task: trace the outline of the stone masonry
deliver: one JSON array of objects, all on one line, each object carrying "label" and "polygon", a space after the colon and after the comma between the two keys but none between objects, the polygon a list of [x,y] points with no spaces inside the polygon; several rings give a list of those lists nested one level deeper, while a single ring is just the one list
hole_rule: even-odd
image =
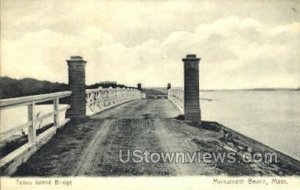
[{"label": "stone masonry", "polygon": [[200,58],[197,58],[195,54],[190,54],[181,60],[184,62],[184,108],[185,120],[197,124],[201,124],[201,113],[200,108],[199,87],[199,64]]},{"label": "stone masonry", "polygon": [[71,58],[67,61],[68,65],[69,83],[69,90],[73,92],[72,93],[70,97],[70,109],[66,112],[66,117],[73,119],[71,120],[81,119],[86,117],[86,109],[85,88],[85,69],[86,61],[81,58],[83,57],[79,56],[71,56]]}]

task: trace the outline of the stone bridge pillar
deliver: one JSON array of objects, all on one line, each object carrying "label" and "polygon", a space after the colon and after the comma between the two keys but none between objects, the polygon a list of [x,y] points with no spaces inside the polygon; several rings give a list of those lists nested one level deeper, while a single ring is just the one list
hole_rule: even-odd
[{"label": "stone bridge pillar", "polygon": [[171,83],[168,83],[167,86],[167,90],[171,89]]},{"label": "stone bridge pillar", "polygon": [[143,84],[139,83],[137,85],[138,90],[142,90],[142,85]]},{"label": "stone bridge pillar", "polygon": [[72,120],[81,119],[86,117],[86,109],[85,88],[85,69],[86,61],[81,58],[83,57],[79,56],[71,56],[71,58],[67,61],[68,65],[69,85],[69,90],[73,92],[72,93],[70,97],[70,109],[66,112],[66,116],[67,118],[71,118]]},{"label": "stone bridge pillar", "polygon": [[184,108],[185,120],[197,124],[201,124],[201,114],[200,107],[199,86],[199,64],[200,58],[197,58],[195,54],[190,54],[181,60],[184,62]]}]

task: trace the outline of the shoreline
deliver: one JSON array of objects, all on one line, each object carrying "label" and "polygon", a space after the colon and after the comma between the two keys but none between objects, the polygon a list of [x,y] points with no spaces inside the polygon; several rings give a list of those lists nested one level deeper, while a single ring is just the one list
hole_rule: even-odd
[{"label": "shoreline", "polygon": [[[232,143],[235,144],[235,147],[239,146],[243,147],[247,146],[253,148],[253,152],[266,152],[266,151],[270,152],[274,152],[276,153],[278,157],[279,163],[275,164],[276,165],[280,167],[284,166],[290,166],[292,167],[291,171],[295,171],[294,175],[295,174],[300,177],[300,161],[295,158],[292,157],[263,143],[259,141],[245,135],[225,126],[217,122],[211,121],[207,121],[206,125],[209,125],[207,129],[212,130],[216,130],[229,132],[231,138],[228,143]],[[279,175],[284,174],[279,172]]]}]

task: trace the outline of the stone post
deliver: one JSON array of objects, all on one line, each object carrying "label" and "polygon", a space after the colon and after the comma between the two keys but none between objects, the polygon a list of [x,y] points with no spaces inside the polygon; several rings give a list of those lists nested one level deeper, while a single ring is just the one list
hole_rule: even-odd
[{"label": "stone post", "polygon": [[143,84],[139,83],[137,85],[138,90],[142,90],[142,85]]},{"label": "stone post", "polygon": [[181,60],[184,62],[184,108],[185,120],[197,124],[201,124],[201,114],[200,107],[199,86],[199,64],[200,58],[197,58],[195,54],[190,54]]},{"label": "stone post", "polygon": [[168,83],[167,86],[167,90],[171,89],[171,83]]},{"label": "stone post", "polygon": [[83,57],[79,56],[71,56],[71,58],[67,61],[68,65],[69,85],[69,90],[73,92],[72,93],[70,97],[70,108],[66,113],[66,117],[75,120],[81,119],[86,117],[86,109],[85,88],[85,69],[86,61],[81,58]]}]

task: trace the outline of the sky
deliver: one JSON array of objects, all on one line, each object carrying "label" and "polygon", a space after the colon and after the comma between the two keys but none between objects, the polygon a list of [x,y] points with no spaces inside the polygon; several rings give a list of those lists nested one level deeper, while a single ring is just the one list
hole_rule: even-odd
[{"label": "sky", "polygon": [[177,87],[183,86],[183,63],[181,59],[191,52],[201,58],[200,65],[200,89],[207,89],[272,88],[300,88],[300,1],[292,0],[273,0],[206,1],[166,1],[154,0],[136,1],[132,0],[124,1],[78,0],[22,0],[1,0],[1,76],[8,76],[14,78],[21,78],[28,77],[51,81],[68,82],[67,66],[66,61],[70,56],[80,55],[87,61],[86,70],[86,84],[104,81],[116,81],[120,83],[134,86],[140,82],[146,87],[160,86],[165,87],[168,82]]}]

